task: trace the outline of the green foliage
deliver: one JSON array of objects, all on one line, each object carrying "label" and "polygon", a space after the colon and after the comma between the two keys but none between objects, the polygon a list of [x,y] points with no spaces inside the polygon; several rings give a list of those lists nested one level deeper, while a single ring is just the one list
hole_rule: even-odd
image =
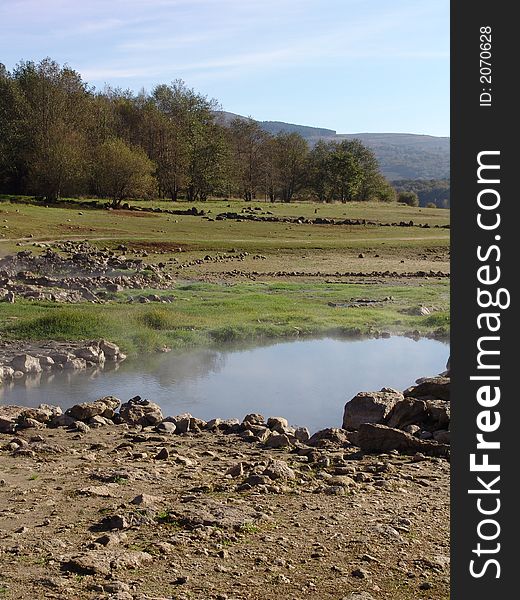
[{"label": "green foliage", "polygon": [[52,309],[49,314],[26,321],[22,320],[16,323],[10,328],[10,332],[19,338],[26,339],[45,339],[64,340],[90,337],[95,336],[103,337],[104,327],[104,319],[99,312],[86,314],[78,310],[63,308]]},{"label": "green foliage", "polygon": [[403,191],[412,191],[418,194],[420,206],[426,206],[434,204],[438,208],[450,208],[450,183],[448,179],[443,180],[400,180],[393,182],[398,192]]},{"label": "green foliage", "polygon": [[416,193],[412,191],[403,191],[398,194],[398,202],[414,207],[419,206],[419,199]]},{"label": "green foliage", "polygon": [[153,192],[155,181],[152,175],[155,168],[154,164],[147,156],[144,150],[140,146],[132,147],[119,138],[115,138],[106,141],[99,147],[96,157],[94,171],[95,184],[101,194],[111,198],[113,207],[117,208],[126,197],[145,197]]}]

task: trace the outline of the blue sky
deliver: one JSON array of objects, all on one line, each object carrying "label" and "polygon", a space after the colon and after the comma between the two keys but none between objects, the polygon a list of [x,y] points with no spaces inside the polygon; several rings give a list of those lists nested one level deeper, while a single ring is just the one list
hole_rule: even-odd
[{"label": "blue sky", "polygon": [[47,56],[78,70],[85,80],[101,89],[106,84],[137,90],[181,78],[198,91],[219,100],[224,109],[263,120],[277,120],[331,128],[341,133],[370,132],[403,132],[449,135],[449,0],[28,0],[0,0],[0,60],[11,70],[19,60],[39,60]]}]

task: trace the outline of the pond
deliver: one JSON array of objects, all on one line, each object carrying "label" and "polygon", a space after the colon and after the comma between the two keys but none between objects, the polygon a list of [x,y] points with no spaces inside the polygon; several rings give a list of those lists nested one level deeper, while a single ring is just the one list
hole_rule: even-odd
[{"label": "pond", "polygon": [[138,395],[158,403],[166,416],[189,412],[202,419],[243,417],[249,412],[258,412],[266,416],[284,416],[294,426],[306,426],[313,431],[327,427],[341,427],[344,404],[358,392],[378,390],[383,387],[392,387],[401,390],[412,385],[417,378],[435,375],[444,370],[449,353],[449,344],[429,339],[414,340],[404,337],[393,337],[386,339],[339,339],[327,337],[243,347],[232,346],[150,355],[123,362],[118,367],[95,372],[43,374],[37,378],[17,380],[0,388],[0,403],[35,406],[41,403],[56,404],[65,409],[77,403],[94,400],[105,395],[115,395],[123,401]]}]

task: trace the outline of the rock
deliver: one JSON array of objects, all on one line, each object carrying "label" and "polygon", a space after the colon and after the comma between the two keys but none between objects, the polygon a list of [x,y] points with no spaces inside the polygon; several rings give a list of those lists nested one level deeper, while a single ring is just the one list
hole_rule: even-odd
[{"label": "rock", "polygon": [[146,426],[160,424],[164,419],[160,407],[156,404],[148,400],[143,400],[138,395],[121,406],[119,415],[123,421],[129,424]]},{"label": "rock", "polygon": [[67,362],[75,359],[75,355],[71,353],[65,352],[56,352],[50,354],[50,357],[56,365],[63,365]]},{"label": "rock", "polygon": [[338,444],[342,445],[349,442],[347,434],[343,429],[335,428],[326,428],[315,433],[311,436],[307,443],[310,446],[322,447],[332,443],[333,444]]},{"label": "rock", "polygon": [[437,430],[448,429],[450,422],[450,403],[442,400],[427,400],[426,402],[428,414],[428,418],[427,423],[428,429]]},{"label": "rock", "polygon": [[408,433],[412,435],[416,435],[421,429],[419,426],[415,425],[409,425],[405,427],[404,426],[403,430]]},{"label": "rock", "polygon": [[342,600],[375,600],[374,597],[367,592],[361,591],[363,592],[353,592],[346,595],[348,596],[344,596],[340,599]]},{"label": "rock", "polygon": [[307,427],[299,427],[295,429],[294,434],[295,438],[299,441],[303,443],[307,443],[310,438],[310,433]]},{"label": "rock", "polygon": [[162,497],[150,495],[143,493],[136,496],[131,500],[131,504],[140,506],[148,508],[152,508],[157,506],[163,501]]},{"label": "rock", "polygon": [[99,343],[100,350],[104,353],[105,357],[110,360],[117,360],[117,358],[120,353],[119,347],[115,344],[105,340],[101,340]]},{"label": "rock", "polygon": [[38,358],[28,354],[19,354],[12,359],[11,364],[15,371],[20,371],[24,373],[38,373],[42,372],[42,368],[38,359]]},{"label": "rock", "polygon": [[164,447],[162,447],[155,456],[154,458],[157,460],[168,460],[168,459],[170,455],[168,449]]},{"label": "rock", "polygon": [[113,421],[100,415],[96,415],[88,421],[88,425],[91,427],[100,427],[102,426],[113,425]]},{"label": "rock", "polygon": [[368,571],[362,568],[357,568],[352,571],[352,576],[361,579],[365,579],[369,578],[370,574]]},{"label": "rock", "polygon": [[105,517],[98,523],[90,528],[94,531],[109,531],[127,529],[130,525],[127,519],[124,515],[116,514],[114,515],[109,515]]},{"label": "rock", "polygon": [[173,434],[176,432],[176,424],[172,422],[167,421],[163,421],[156,426],[156,431],[160,433]]},{"label": "rock", "polygon": [[442,430],[438,430],[440,431],[435,431],[433,434],[433,438],[438,442],[442,444],[450,444],[450,431]]},{"label": "rock", "polygon": [[103,555],[97,552],[87,552],[64,560],[61,565],[63,570],[73,572],[82,575],[94,575],[98,574],[106,576],[110,574],[110,562],[105,554]]},{"label": "rock", "polygon": [[72,358],[63,363],[63,367],[64,369],[73,370],[82,370],[86,369],[87,365],[85,360],[81,358]]},{"label": "rock", "polygon": [[248,424],[255,425],[265,425],[265,419],[263,415],[256,413],[253,413],[246,415],[243,420],[244,425]]},{"label": "rock", "polygon": [[275,480],[281,479],[286,480],[292,480],[296,479],[296,475],[293,469],[291,469],[285,461],[281,460],[271,460],[263,471],[263,475],[267,475],[270,479]]},{"label": "rock", "polygon": [[11,433],[15,432],[17,424],[14,420],[0,416],[0,433]]},{"label": "rock", "polygon": [[418,380],[418,385],[411,387],[404,391],[404,396],[418,398],[430,398],[448,401],[450,400],[450,378],[446,377],[434,377],[432,378],[425,378]]},{"label": "rock", "polygon": [[419,439],[401,430],[395,429],[379,424],[362,424],[359,429],[358,444],[362,451],[369,452],[386,452],[390,450],[398,450],[407,453],[421,452],[436,456],[445,456],[449,455],[449,447],[445,445]]},{"label": "rock", "polygon": [[53,417],[49,423],[49,427],[71,427],[75,425],[76,421],[72,416],[64,414]]},{"label": "rock", "polygon": [[345,405],[342,429],[353,430],[357,430],[364,423],[374,423],[379,424],[383,423],[396,403],[403,399],[403,395],[398,392],[379,391],[381,392],[361,392],[357,395]]},{"label": "rock", "polygon": [[232,466],[226,471],[226,475],[229,475],[234,478],[242,476],[244,473],[244,466],[242,462]]},{"label": "rock", "polygon": [[12,367],[0,365],[0,382],[4,381],[8,381],[12,379],[14,376],[15,369],[12,368]]},{"label": "rock", "polygon": [[289,426],[287,419],[280,417],[269,417],[267,421],[267,427],[272,430],[276,431],[280,433],[285,433]]},{"label": "rock", "polygon": [[77,349],[73,352],[76,357],[98,364],[103,364],[105,361],[105,356],[103,351],[98,347],[91,345]]},{"label": "rock", "polygon": [[87,402],[75,405],[67,410],[65,414],[77,420],[83,421],[87,421],[96,416],[102,416],[106,418],[112,418],[120,404],[120,400],[112,396],[107,396],[92,402]]},{"label": "rock", "polygon": [[264,443],[265,446],[270,448],[277,449],[286,447],[292,445],[287,435],[283,434],[279,434],[275,433],[267,438],[267,439]]},{"label": "rock", "polygon": [[43,368],[49,367],[53,367],[55,363],[53,359],[49,356],[39,356],[38,358],[40,365]]},{"label": "rock", "polygon": [[97,486],[92,486],[85,488],[79,489],[78,493],[89,496],[98,497],[114,497],[114,490],[117,486],[117,484],[111,483],[106,484]]},{"label": "rock", "polygon": [[390,427],[404,429],[406,426],[414,424],[416,425],[421,424],[425,421],[428,415],[427,405],[425,401],[414,399],[416,398],[404,398],[396,403],[390,412],[386,420],[386,424]]}]

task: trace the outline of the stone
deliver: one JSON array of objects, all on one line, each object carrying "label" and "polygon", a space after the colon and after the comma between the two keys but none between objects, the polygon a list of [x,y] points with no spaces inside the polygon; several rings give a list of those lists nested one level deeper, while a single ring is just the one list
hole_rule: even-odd
[{"label": "stone", "polygon": [[242,476],[244,473],[244,466],[242,462],[240,462],[235,465],[231,466],[226,472],[226,475],[229,475],[234,478]]},{"label": "stone", "polygon": [[446,377],[435,377],[431,378],[425,378],[418,380],[418,385],[411,387],[404,391],[404,396],[410,396],[416,398],[430,398],[448,401],[450,400],[450,378]]},{"label": "stone", "polygon": [[170,455],[168,449],[164,447],[162,447],[155,456],[155,459],[158,460],[168,460],[168,459]]},{"label": "stone", "polygon": [[99,348],[104,354],[106,358],[112,360],[116,360],[118,355],[120,354],[120,350],[117,345],[106,340],[101,340],[99,343]]},{"label": "stone", "polygon": [[442,430],[438,430],[440,431],[435,431],[433,434],[433,438],[438,442],[442,444],[450,444],[450,431]]},{"label": "stone", "polygon": [[66,414],[62,414],[52,418],[48,425],[51,427],[71,427],[75,425],[76,421],[74,418]]},{"label": "stone", "polygon": [[349,442],[348,435],[344,429],[334,428],[326,428],[315,433],[311,436],[307,443],[309,446],[322,447],[332,444],[338,444],[342,445]]},{"label": "stone", "polygon": [[102,416],[106,418],[113,418],[115,411],[119,406],[120,400],[112,396],[107,396],[92,402],[87,402],[75,405],[67,410],[65,414],[77,420],[83,421],[87,421],[96,416]]},{"label": "stone", "polygon": [[427,406],[425,401],[409,397],[410,398],[404,398],[396,403],[390,412],[386,420],[386,424],[390,427],[402,429],[409,425],[416,424],[414,425],[422,424],[428,416]]},{"label": "stone", "polygon": [[14,376],[15,369],[13,368],[8,366],[0,365],[0,382],[4,380],[7,381],[11,380]]},{"label": "stone", "polygon": [[16,371],[20,371],[24,373],[38,373],[42,372],[42,368],[40,364],[39,359],[29,354],[20,354],[14,357],[11,362],[12,367]]},{"label": "stone", "polygon": [[348,430],[357,430],[363,423],[373,423],[380,424],[384,423],[387,417],[397,402],[403,399],[403,395],[398,392],[379,391],[381,392],[359,392],[353,399],[346,403],[344,412],[342,428]]},{"label": "stone", "polygon": [[69,370],[82,370],[86,369],[87,365],[86,361],[84,359],[80,358],[72,358],[63,363],[63,368]]},{"label": "stone", "polygon": [[263,415],[256,413],[253,413],[246,415],[243,420],[244,425],[248,424],[255,425],[265,425],[265,419]]},{"label": "stone", "polygon": [[103,351],[98,347],[90,345],[74,350],[74,355],[79,358],[98,364],[103,364],[105,361],[105,356]]},{"label": "stone", "polygon": [[281,433],[285,433],[289,426],[287,419],[280,417],[269,417],[267,421],[267,427],[272,430]]},{"label": "stone", "polygon": [[42,368],[49,367],[53,367],[55,364],[54,360],[49,356],[39,356],[38,358],[40,365]]},{"label": "stone", "polygon": [[130,503],[134,505],[143,506],[141,507],[151,508],[155,507],[161,503],[163,499],[161,497],[147,494],[143,493],[136,496],[132,499]]},{"label": "stone", "polygon": [[391,450],[398,450],[407,453],[421,452],[436,456],[449,456],[449,446],[425,440],[421,440],[401,430],[392,428],[379,424],[362,424],[359,429],[358,444],[362,451],[369,452],[385,452]]},{"label": "stone", "polygon": [[16,427],[17,425],[15,421],[11,419],[0,416],[0,433],[12,433],[16,431]]},{"label": "stone", "polygon": [[164,421],[160,423],[155,427],[156,431],[160,433],[173,434],[175,433],[177,428],[175,423],[167,421]]},{"label": "stone", "polygon": [[342,597],[341,600],[375,600],[373,596],[368,593],[368,592],[363,591],[361,592],[354,592],[350,593],[345,596]]},{"label": "stone", "polygon": [[299,441],[303,443],[307,443],[310,438],[310,433],[307,427],[297,427],[294,432],[294,437]]},{"label": "stone", "polygon": [[448,429],[450,422],[450,403],[442,400],[427,400],[426,402],[428,413],[427,425],[429,429],[437,430]]},{"label": "stone", "polygon": [[119,414],[122,420],[127,423],[133,425],[140,425],[145,426],[160,424],[164,419],[160,406],[150,401],[141,399],[138,395],[121,406]]},{"label": "stone", "polygon": [[98,523],[93,526],[91,530],[98,531],[109,531],[127,529],[130,525],[127,519],[124,515],[116,514],[114,515],[109,515],[105,517]]},{"label": "stone", "polygon": [[293,469],[289,467],[285,461],[281,460],[271,460],[263,471],[263,475],[267,475],[270,479],[275,480],[281,479],[288,480],[292,480],[296,479],[296,475]]},{"label": "stone", "polygon": [[290,441],[287,435],[283,434],[278,434],[276,433],[267,438],[268,439],[264,442],[264,446],[275,449],[286,447],[291,445]]}]

